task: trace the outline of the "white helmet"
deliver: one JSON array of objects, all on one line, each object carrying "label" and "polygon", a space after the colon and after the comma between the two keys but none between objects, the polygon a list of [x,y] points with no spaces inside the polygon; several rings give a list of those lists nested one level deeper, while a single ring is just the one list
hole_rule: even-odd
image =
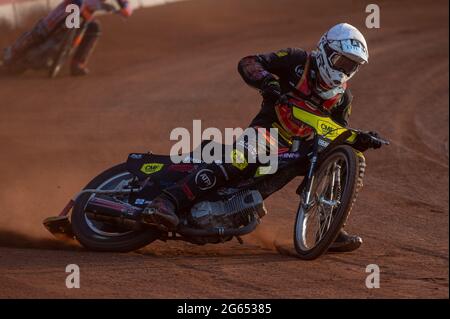
[{"label": "white helmet", "polygon": [[340,23],[333,27],[322,36],[318,44],[318,49],[314,54],[321,79],[330,88],[335,88],[340,86],[352,77],[357,71],[359,66],[368,62],[368,50],[366,40],[359,30],[347,23]]}]

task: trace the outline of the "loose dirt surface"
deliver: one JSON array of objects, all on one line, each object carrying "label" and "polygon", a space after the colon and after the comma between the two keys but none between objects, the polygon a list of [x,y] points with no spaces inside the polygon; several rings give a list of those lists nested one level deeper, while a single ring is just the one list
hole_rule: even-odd
[{"label": "loose dirt surface", "polygon": [[[0,194],[0,297],[69,297],[77,298],[96,297],[195,298],[200,297],[251,298],[309,298],[448,297],[448,97],[448,1],[378,1],[381,8],[381,28],[368,30],[364,25],[366,15],[364,1],[336,1],[262,0],[195,0],[140,10],[126,22],[115,16],[102,16],[103,36],[92,59],[90,77],[72,78],[65,74],[51,81],[43,73],[31,72],[16,78],[0,78],[0,161],[2,186]],[[247,87],[236,72],[237,61],[245,55],[288,47],[313,48],[322,33],[333,24],[343,21],[356,25],[366,34],[370,50],[370,62],[351,82],[354,99],[351,126],[378,131],[393,143],[381,150],[366,152],[368,166],[364,188],[352,213],[348,229],[364,237],[364,245],[351,254],[329,254],[313,262],[304,262],[283,252],[291,251],[294,214],[298,201],[294,192],[299,180],[294,181],[266,202],[269,213],[256,233],[245,237],[243,246],[234,241],[221,245],[195,246],[190,244],[157,242],[137,252],[122,254],[88,252],[74,243],[59,243],[48,234],[40,222],[47,216],[55,215],[76,192],[102,170],[125,160],[129,152],[151,150],[156,153],[168,153],[172,144],[168,136],[174,127],[192,128],[192,119],[201,119],[204,127],[245,127],[259,108],[260,99],[256,91]],[[65,267],[73,262],[81,267],[81,289],[67,289]],[[366,289],[366,268],[368,264],[378,264],[381,270],[381,289]],[[18,33],[2,31],[0,45],[5,45]],[[274,242],[282,247],[283,255],[276,250]]]}]

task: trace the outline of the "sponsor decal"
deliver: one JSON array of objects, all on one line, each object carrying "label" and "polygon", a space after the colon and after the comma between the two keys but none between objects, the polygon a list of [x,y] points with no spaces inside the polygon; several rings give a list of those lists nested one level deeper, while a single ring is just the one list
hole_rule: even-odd
[{"label": "sponsor decal", "polygon": [[244,153],[236,149],[234,149],[233,151],[232,149],[231,155],[232,165],[240,170],[244,170],[248,165],[248,163],[245,157]]},{"label": "sponsor decal", "polygon": [[304,67],[301,65],[297,65],[295,68],[295,72],[298,77],[301,77],[302,76],[304,71]]},{"label": "sponsor decal", "polygon": [[295,152],[288,152],[280,154],[279,153],[279,158],[286,159],[295,159],[300,157],[300,154]]},{"label": "sponsor decal", "polygon": [[132,155],[131,153],[129,157],[133,159],[142,159],[143,157],[143,155],[141,154],[137,154],[133,153]]},{"label": "sponsor decal", "polygon": [[185,172],[189,172],[191,171],[196,167],[192,164],[172,164],[174,165],[170,165],[168,168],[169,171]]},{"label": "sponsor decal", "polygon": [[318,127],[320,130],[321,131],[320,134],[330,138],[335,137],[338,135],[339,127],[336,126],[328,122],[324,121],[318,121]]},{"label": "sponsor decal", "polygon": [[216,182],[216,176],[215,176],[213,171],[209,169],[202,169],[196,174],[195,178],[195,182],[197,186],[198,186],[200,190],[206,190],[210,189],[215,186]]},{"label": "sponsor decal", "polygon": [[142,205],[147,204],[145,203],[149,201],[145,201],[147,200],[141,198],[137,198],[135,201],[135,205]]},{"label": "sponsor decal", "polygon": [[325,146],[326,148],[329,144],[330,143],[322,139],[320,139],[319,138],[318,143],[320,146],[325,148]]},{"label": "sponsor decal", "polygon": [[282,57],[284,57],[288,55],[288,52],[285,50],[281,50],[277,52],[276,51],[276,55],[281,58]]},{"label": "sponsor decal", "polygon": [[254,177],[256,178],[257,177],[263,176],[267,174],[266,172],[268,169],[269,171],[271,167],[269,166],[267,167],[258,167],[258,168],[255,173]]},{"label": "sponsor decal", "polygon": [[163,168],[164,164],[160,163],[145,163],[147,164],[143,164],[140,170],[142,172],[147,175],[155,173],[159,171]]}]

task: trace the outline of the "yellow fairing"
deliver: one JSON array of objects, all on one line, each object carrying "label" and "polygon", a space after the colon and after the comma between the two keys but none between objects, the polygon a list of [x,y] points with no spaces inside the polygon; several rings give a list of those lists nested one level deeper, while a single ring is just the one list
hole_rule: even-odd
[{"label": "yellow fairing", "polygon": [[[306,111],[302,109],[297,107],[293,107],[293,116],[300,121],[314,128],[319,135],[323,136],[328,139],[333,140],[348,129],[342,126],[334,121],[329,117],[325,116],[319,116]],[[358,135],[352,131],[352,135],[346,140],[349,142],[353,143]]]}]

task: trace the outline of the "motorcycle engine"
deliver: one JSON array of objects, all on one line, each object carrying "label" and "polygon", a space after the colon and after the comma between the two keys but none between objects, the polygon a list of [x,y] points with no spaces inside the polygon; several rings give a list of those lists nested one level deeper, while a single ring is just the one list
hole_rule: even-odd
[{"label": "motorcycle engine", "polygon": [[262,196],[259,191],[253,190],[246,190],[244,191],[240,191],[230,195],[226,199],[219,201],[203,201],[196,204],[191,208],[189,219],[192,224],[197,227],[203,229],[220,227],[231,228],[235,228],[247,225],[254,217],[261,218],[267,213],[264,205]]}]

